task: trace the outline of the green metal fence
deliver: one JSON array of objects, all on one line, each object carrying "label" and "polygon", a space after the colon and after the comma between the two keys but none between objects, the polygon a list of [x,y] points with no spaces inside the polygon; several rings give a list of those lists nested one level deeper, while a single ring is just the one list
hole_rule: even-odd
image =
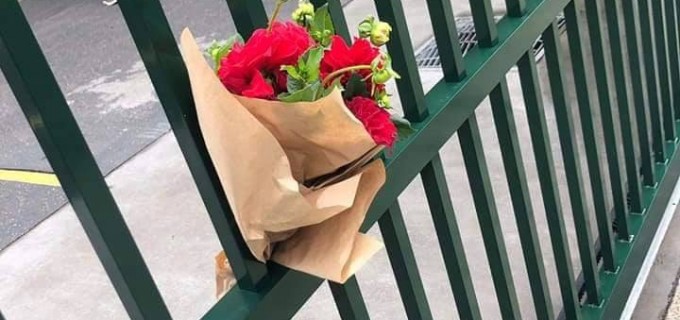
[{"label": "green metal fence", "polygon": [[[481,315],[438,150],[457,132],[501,314],[508,319],[521,318],[475,112],[482,100],[489,96],[523,252],[537,318],[614,319],[621,313],[680,172],[680,157],[676,156],[680,95],[679,37],[680,0],[506,0],[507,15],[495,23],[490,0],[469,0],[479,44],[462,58],[451,3],[447,0],[426,0],[445,76],[428,93],[423,92],[401,2],[397,0],[375,0],[379,16],[395,28],[388,48],[402,77],[397,86],[406,117],[414,123],[418,132],[399,145],[387,159],[388,182],[373,202],[362,231],[378,223],[408,319],[432,318],[397,198],[418,174],[422,179],[458,313],[462,319],[479,319]],[[16,0],[0,0],[0,66],[130,317],[136,319],[167,319],[171,317],[29,26]],[[176,42],[158,0],[120,0],[120,8],[184,155],[219,238],[230,259],[239,283],[203,317],[207,319],[280,319],[291,318],[324,281],[274,264],[263,265],[252,259],[238,231],[199,131],[188,79]],[[543,200],[559,284],[562,309],[558,315],[553,310],[542,257],[520,145],[505,75],[514,65],[518,68]],[[544,41],[546,61],[568,189],[571,213],[562,208],[539,79],[531,47],[539,35]],[[329,284],[342,319],[366,319],[369,315],[355,278],[343,285]],[[226,0],[239,32],[245,36],[267,21],[261,1]],[[563,216],[573,214],[583,277],[574,278]],[[565,15],[572,70],[566,70],[555,16]],[[565,77],[573,72],[582,133],[577,136]],[[340,0],[328,0],[331,13],[339,33],[349,38]],[[588,176],[583,176],[577,139],[584,139]],[[593,61],[595,83],[589,82],[587,63]],[[604,134],[604,146],[596,143],[599,126]],[[591,214],[596,218],[597,234],[591,233]],[[592,193],[593,210],[589,209],[587,193]]]}]

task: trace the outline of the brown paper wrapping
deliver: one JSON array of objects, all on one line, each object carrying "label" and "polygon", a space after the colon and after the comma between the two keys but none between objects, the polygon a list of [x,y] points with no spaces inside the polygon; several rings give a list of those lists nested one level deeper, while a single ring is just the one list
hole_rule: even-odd
[{"label": "brown paper wrapping", "polygon": [[[285,103],[235,96],[226,90],[205,60],[191,33],[185,29],[181,37],[182,52],[188,71],[202,135],[241,232],[252,254],[260,261],[271,259],[285,266],[337,282],[344,282],[381,247],[381,243],[358,232],[369,205],[385,179],[384,167],[380,159],[351,172],[356,174],[341,181],[312,190],[301,185],[305,180],[331,173],[343,166],[350,166],[377,147],[362,125],[345,106],[339,90],[316,102]],[[222,262],[217,256],[218,281],[227,261]]]},{"label": "brown paper wrapping", "polygon": [[313,102],[283,103],[279,101],[271,101],[235,96],[239,101],[272,133],[284,150],[291,164],[294,178],[298,181],[305,181],[318,176],[329,173],[359,158],[365,153],[376,146],[373,140],[362,125],[345,106],[340,91],[336,89],[328,96]]},{"label": "brown paper wrapping", "polygon": [[302,270],[313,275],[336,282],[343,283],[357,271],[374,254],[382,247],[382,243],[376,239],[357,232],[364,220],[367,211],[376,194],[385,181],[385,172],[382,161],[377,160],[364,167],[360,174],[361,178],[353,206],[341,213],[319,224],[301,228],[290,238],[277,245],[272,257],[273,261],[297,270]]}]

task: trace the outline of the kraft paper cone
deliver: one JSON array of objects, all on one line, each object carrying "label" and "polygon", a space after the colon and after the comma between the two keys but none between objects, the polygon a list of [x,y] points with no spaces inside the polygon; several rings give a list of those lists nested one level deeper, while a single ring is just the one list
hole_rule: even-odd
[{"label": "kraft paper cone", "polygon": [[346,107],[339,89],[335,89],[330,95],[313,102],[304,102],[288,103],[236,96],[239,101],[272,133],[283,148],[292,166],[294,178],[301,182],[329,173],[361,157],[377,146],[362,124]]},{"label": "kraft paper cone", "polygon": [[291,268],[339,283],[343,283],[368,261],[383,246],[380,241],[360,233],[358,231],[365,218],[366,213],[375,196],[385,181],[385,171],[382,161],[376,159],[362,170],[361,179],[354,204],[351,208],[319,224],[299,229],[292,237],[277,245],[272,257],[273,261]]},{"label": "kraft paper cone", "polygon": [[[336,92],[320,103],[281,104],[277,106],[268,101],[238,97],[228,92],[205,60],[191,33],[185,29],[181,37],[182,52],[189,75],[200,127],[207,148],[240,230],[249,249],[257,259],[263,262],[270,258],[275,244],[276,261],[288,267],[339,282],[346,280],[381,246],[379,242],[357,233],[372,199],[384,181],[384,167],[379,159],[359,170],[357,174],[341,181],[312,190],[301,185],[305,178],[330,172],[359,159],[375,146],[367,132],[342,103],[341,96]],[[358,142],[354,146],[347,140],[324,135],[353,137]],[[218,258],[218,271],[226,267]],[[331,128],[321,128],[316,121],[323,123]]]},{"label": "kraft paper cone", "polygon": [[353,203],[360,176],[356,176],[328,187],[313,191],[308,190],[300,185],[292,176],[290,163],[283,150],[274,137],[234,96],[226,90],[204,59],[200,50],[189,32],[185,31],[182,35],[182,46],[186,65],[188,70],[202,134],[221,183],[229,201],[237,223],[253,255],[259,260],[264,262],[270,255],[272,237],[281,240],[280,231],[290,235],[292,230],[309,225],[317,224],[350,207]]}]

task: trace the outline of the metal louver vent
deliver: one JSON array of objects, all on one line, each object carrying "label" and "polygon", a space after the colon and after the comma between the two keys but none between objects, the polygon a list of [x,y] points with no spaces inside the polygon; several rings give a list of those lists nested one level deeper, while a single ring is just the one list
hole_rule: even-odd
[{"label": "metal louver vent", "polygon": [[[472,17],[459,17],[455,19],[458,32],[458,36],[463,57],[473,48],[477,45],[476,33]],[[419,68],[441,68],[441,63],[435,39],[431,37],[416,53],[416,60]],[[543,58],[543,42],[540,36],[535,42],[533,46],[533,50],[537,61]],[[557,22],[560,33],[564,31],[566,26],[564,17],[559,15]],[[496,21],[500,20],[503,16],[494,17]]]}]

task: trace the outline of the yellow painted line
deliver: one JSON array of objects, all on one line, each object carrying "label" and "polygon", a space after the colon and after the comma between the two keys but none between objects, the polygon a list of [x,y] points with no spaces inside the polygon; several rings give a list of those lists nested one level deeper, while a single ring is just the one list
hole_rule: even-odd
[{"label": "yellow painted line", "polygon": [[61,186],[55,174],[29,171],[0,169],[0,181],[8,181],[40,185],[57,187]]}]

